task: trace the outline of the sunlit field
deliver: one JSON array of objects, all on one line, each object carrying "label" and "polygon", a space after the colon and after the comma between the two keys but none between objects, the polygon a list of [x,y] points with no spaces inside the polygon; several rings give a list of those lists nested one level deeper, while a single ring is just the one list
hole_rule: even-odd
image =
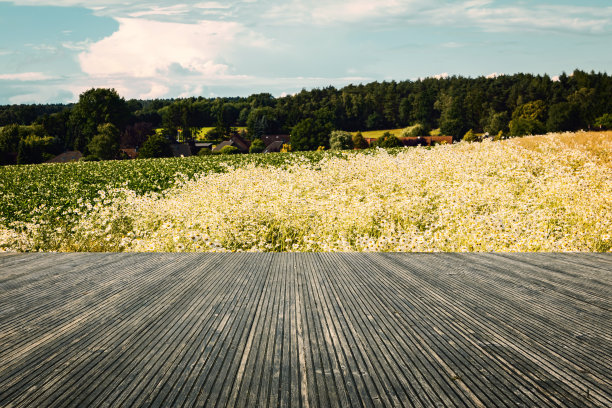
[{"label": "sunlit field", "polygon": [[[369,138],[376,139],[380,137],[387,132],[399,138],[404,130],[405,129],[410,129],[416,127],[416,126],[409,126],[406,128],[379,130],[361,131],[362,136],[365,138]],[[432,136],[437,136],[441,135],[440,129],[433,129],[428,133]],[[351,132],[352,136],[359,132]]]},{"label": "sunlit field", "polygon": [[[0,230],[0,247],[4,250],[29,251],[41,250],[64,251],[610,251],[612,244],[612,131],[528,137],[503,141],[386,150],[368,150],[364,152],[254,155],[122,162],[88,163],[9,167],[1,171],[2,207],[13,201],[13,211],[3,211]],[[64,175],[57,188],[65,184],[59,199],[46,183],[54,172]],[[82,177],[87,179],[71,189],[70,184]],[[96,170],[107,183],[98,180],[91,170]],[[22,183],[37,183],[35,188]]]}]

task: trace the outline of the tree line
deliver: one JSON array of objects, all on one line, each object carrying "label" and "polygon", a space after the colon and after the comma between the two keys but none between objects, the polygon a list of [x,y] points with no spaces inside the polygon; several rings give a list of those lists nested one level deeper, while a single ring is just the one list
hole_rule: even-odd
[{"label": "tree line", "polygon": [[[178,133],[188,140],[197,128],[208,127],[214,128],[205,136],[212,141],[218,141],[230,135],[238,126],[247,128],[246,137],[255,140],[266,134],[292,134],[291,143],[293,150],[312,150],[320,146],[329,147],[329,135],[332,130],[359,131],[398,128],[416,125],[424,134],[433,129],[440,129],[440,133],[460,140],[468,131],[498,135],[517,136],[554,131],[571,131],[581,129],[612,128],[612,77],[607,74],[575,70],[571,75],[563,74],[554,79],[546,75],[519,74],[503,76],[470,78],[455,76],[440,79],[428,78],[415,81],[382,82],[305,90],[293,95],[277,98],[268,93],[254,94],[248,97],[218,98],[195,97],[182,99],[126,100],[111,89],[92,89],[82,93],[77,104],[29,105],[0,105],[0,160],[3,164],[39,162],[63,150],[75,150],[101,158],[117,158],[118,147],[140,147],[149,139],[174,139]],[[155,129],[163,129],[156,134]]]}]

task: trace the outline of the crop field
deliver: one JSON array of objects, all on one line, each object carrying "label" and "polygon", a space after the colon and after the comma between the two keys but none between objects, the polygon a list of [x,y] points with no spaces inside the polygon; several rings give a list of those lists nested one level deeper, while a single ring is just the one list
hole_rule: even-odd
[{"label": "crop field", "polygon": [[4,167],[0,169],[0,249],[18,251],[50,250],[55,251],[610,251],[612,244],[612,132],[556,134],[493,142],[384,150],[374,149],[337,153],[325,152],[224,156]]}]

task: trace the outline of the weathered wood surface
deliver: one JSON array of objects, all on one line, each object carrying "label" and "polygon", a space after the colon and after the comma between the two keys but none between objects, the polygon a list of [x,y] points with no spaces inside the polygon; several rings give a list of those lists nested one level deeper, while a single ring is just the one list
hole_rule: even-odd
[{"label": "weathered wood surface", "polygon": [[157,406],[279,406],[302,407],[353,406],[483,407],[524,406],[612,407],[612,255],[602,254],[21,254],[0,256],[0,406],[15,407],[70,406]]}]

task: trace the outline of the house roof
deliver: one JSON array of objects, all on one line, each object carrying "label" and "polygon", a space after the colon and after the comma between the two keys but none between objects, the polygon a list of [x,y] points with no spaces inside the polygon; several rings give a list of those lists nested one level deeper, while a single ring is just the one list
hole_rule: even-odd
[{"label": "house roof", "polygon": [[233,146],[234,144],[232,140],[227,140],[220,143],[214,148],[211,150],[214,152],[219,152],[223,147],[228,146]]},{"label": "house roof", "polygon": [[83,156],[81,152],[79,151],[67,151],[50,159],[45,162],[48,163],[61,163],[72,162],[80,160]]},{"label": "house roof", "polygon": [[128,155],[127,156],[131,159],[135,159],[137,157],[138,153],[137,154],[137,149],[133,148],[121,148],[123,149],[119,149]]},{"label": "house roof", "polygon": [[233,145],[243,152],[248,152],[251,143],[240,136],[236,134],[229,139],[233,142]]},{"label": "house roof", "polygon": [[263,135],[261,138],[265,145],[267,146],[274,142],[278,141],[282,141],[284,143],[289,143],[290,141],[290,135],[286,134],[278,134],[276,135]]},{"label": "house roof", "polygon": [[211,148],[213,145],[213,143],[209,142],[195,142],[194,145],[197,148]]},{"label": "house roof", "polygon": [[275,141],[271,143],[264,149],[263,153],[280,152],[280,151],[282,147],[285,143],[282,141]]}]

